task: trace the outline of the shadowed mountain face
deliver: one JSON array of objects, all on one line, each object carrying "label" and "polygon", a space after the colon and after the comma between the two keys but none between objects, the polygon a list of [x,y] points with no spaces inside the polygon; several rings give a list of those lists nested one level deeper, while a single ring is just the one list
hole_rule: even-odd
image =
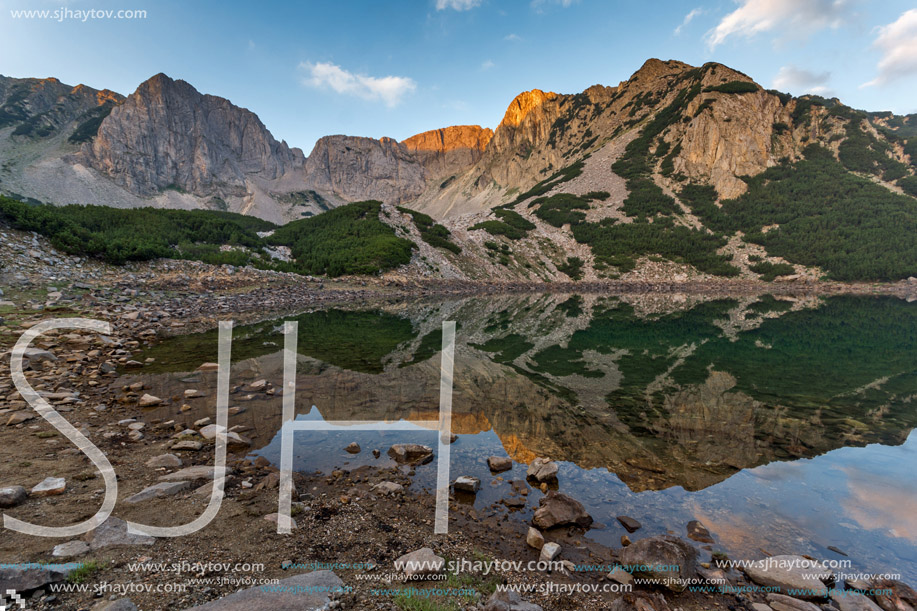
[{"label": "shadowed mountain face", "polygon": [[[538,455],[573,463],[583,469],[608,469],[635,491],[681,487],[691,491],[707,488],[742,470],[773,462],[816,456],[840,447],[903,443],[917,421],[912,405],[917,395],[917,307],[895,299],[833,298],[823,302],[775,298],[701,301],[670,297],[659,300],[558,296],[480,299],[378,309],[317,311],[299,316],[298,413],[307,413],[314,404],[325,419],[434,419],[438,408],[440,324],[444,319],[458,322],[453,423],[456,434],[496,433],[508,455],[526,464]],[[216,334],[211,333],[172,339],[149,352],[157,361],[142,378],[157,396],[181,395],[183,375],[167,373],[193,371],[201,362],[216,359]],[[274,321],[235,330],[233,384],[263,377],[279,386],[282,376],[282,338]],[[260,444],[272,438],[280,426],[280,397],[255,395],[234,422],[254,427]],[[176,414],[178,405],[161,408],[161,417],[192,421],[213,408],[208,401],[189,414]],[[211,397],[216,377],[201,373],[199,383]]]}]

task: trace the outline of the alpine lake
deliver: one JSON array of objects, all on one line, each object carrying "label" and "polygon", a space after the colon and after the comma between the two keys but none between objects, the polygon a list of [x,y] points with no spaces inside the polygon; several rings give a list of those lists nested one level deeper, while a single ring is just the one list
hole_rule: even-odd
[{"label": "alpine lake", "polygon": [[[261,378],[283,388],[283,320],[298,320],[296,418],[393,422],[438,419],[442,322],[456,321],[452,415],[451,475],[480,477],[481,491],[460,499],[499,519],[529,520],[543,493],[537,486],[514,504],[501,502],[513,495],[511,480],[525,480],[528,463],[540,456],[559,462],[559,490],[580,501],[599,524],[585,536],[615,547],[626,532],[615,517],[626,514],[643,524],[636,537],[669,532],[685,537],[687,523],[697,519],[712,533],[715,548],[737,559],[789,553],[850,562],[862,571],[900,573],[904,581],[917,582],[917,325],[917,304],[891,297],[821,297],[754,296],[727,298],[672,294],[622,296],[533,294],[358,304],[309,311],[290,317],[233,329],[230,406],[243,407],[228,423],[245,426],[253,442],[251,453],[279,464],[283,393],[246,395],[241,387]],[[215,414],[216,373],[194,372],[201,363],[217,361],[217,330],[166,339],[139,356],[156,359],[140,375],[124,373],[125,384],[141,379],[155,396],[181,395],[185,388],[202,388],[209,399],[188,399],[191,409],[180,413],[177,406],[152,408],[143,416],[187,423]],[[367,465],[392,466],[386,451],[394,443],[437,444],[436,432],[417,426],[417,430],[296,432],[294,470],[328,472]],[[412,487],[435,491],[436,463],[417,466]],[[488,469],[488,456],[510,456],[514,468],[497,476]],[[344,452],[352,441],[362,446],[359,454]]]}]

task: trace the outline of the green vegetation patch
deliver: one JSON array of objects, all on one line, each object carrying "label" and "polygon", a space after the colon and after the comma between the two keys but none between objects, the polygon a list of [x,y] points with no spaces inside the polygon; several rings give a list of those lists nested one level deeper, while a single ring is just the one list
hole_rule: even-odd
[{"label": "green vegetation patch", "polygon": [[379,217],[382,202],[372,200],[347,204],[314,217],[297,220],[282,226],[266,239],[269,244],[290,246],[294,258],[296,270],[307,274],[327,274],[332,277],[347,274],[372,274],[387,270],[410,262],[412,251],[417,246],[409,240],[397,237],[393,228],[382,222]]},{"label": "green vegetation patch", "polygon": [[584,223],[573,227],[573,235],[578,242],[589,244],[597,262],[615,266],[624,272],[634,269],[637,257],[656,254],[675,262],[689,264],[701,271],[723,276],[736,276],[740,271],[730,264],[731,256],[716,254],[717,249],[726,244],[726,240],[719,236],[681,226],[675,226],[670,222],[637,222],[626,224],[614,224],[605,219],[598,223]]},{"label": "green vegetation patch", "polygon": [[588,154],[580,160],[560,170],[546,179],[541,181],[527,191],[519,195],[508,207],[512,207],[531,197],[535,197],[543,195],[558,185],[573,179],[582,174],[582,173]]},{"label": "green vegetation patch", "polygon": [[728,94],[741,94],[758,92],[759,88],[755,83],[737,80],[728,82],[715,86],[709,86],[704,88],[704,92],[716,92]]},{"label": "green vegetation patch", "polygon": [[563,273],[570,277],[573,281],[580,280],[583,276],[583,271],[584,261],[578,257],[568,257],[565,262],[557,267],[558,271]]},{"label": "green vegetation patch", "polygon": [[495,236],[502,235],[512,240],[517,240],[525,237],[530,230],[535,229],[535,224],[529,221],[520,214],[512,210],[497,208],[492,213],[501,220],[487,220],[470,227],[469,230],[477,230],[482,229]]},{"label": "green vegetation patch", "polygon": [[751,271],[760,275],[761,279],[765,281],[773,281],[779,276],[787,276],[792,275],[796,272],[793,266],[785,263],[773,263],[764,261],[748,267]]},{"label": "green vegetation patch", "polygon": [[432,246],[445,249],[457,254],[461,253],[461,247],[450,240],[451,236],[451,232],[445,227],[437,223],[428,215],[402,207],[396,208],[402,213],[410,215],[423,240]]},{"label": "green vegetation patch", "polygon": [[275,225],[257,218],[227,212],[174,210],[147,208],[121,209],[98,206],[71,205],[58,207],[47,205],[31,205],[0,196],[0,219],[16,229],[36,232],[48,237],[54,247],[67,253],[100,258],[114,264],[158,258],[178,258],[195,259],[217,264],[228,262],[239,264],[250,261],[250,255],[242,251],[220,252],[219,245],[229,245],[258,250],[264,245],[256,232],[274,229]]},{"label": "green vegetation patch", "polygon": [[113,102],[109,101],[85,112],[77,119],[79,123],[72,134],[69,136],[68,141],[73,144],[79,144],[84,142],[88,142],[94,139],[102,122],[110,113],[114,106]]},{"label": "green vegetation patch", "polygon": [[839,145],[839,159],[848,170],[865,173],[879,175],[886,181],[894,181],[900,179],[908,174],[907,166],[890,157],[888,153],[890,149],[888,144],[879,140],[863,129],[861,120],[851,120],[845,126],[847,138]]},{"label": "green vegetation patch", "polygon": [[[771,255],[779,256],[791,262],[822,267],[832,279],[848,281],[867,280],[893,281],[917,274],[917,211],[911,198],[891,192],[883,187],[846,171],[827,149],[811,144],[804,152],[806,158],[798,163],[775,166],[752,178],[745,178],[749,190],[738,198],[721,202],[722,208],[706,210],[700,215],[707,226],[723,232],[743,231],[749,241],[763,245]],[[763,233],[763,227],[774,224],[780,226]]]},{"label": "green vegetation patch", "polygon": [[628,195],[623,204],[623,210],[628,216],[637,217],[651,217],[657,215],[668,215],[677,213],[679,209],[674,199],[664,193],[660,187],[649,178],[636,177],[627,179]]}]

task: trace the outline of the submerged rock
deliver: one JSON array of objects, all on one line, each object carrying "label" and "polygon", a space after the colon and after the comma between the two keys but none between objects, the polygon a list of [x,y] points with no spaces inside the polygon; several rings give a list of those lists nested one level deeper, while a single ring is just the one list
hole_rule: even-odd
[{"label": "submerged rock", "polygon": [[431,447],[418,444],[395,444],[389,449],[388,453],[395,461],[400,463],[421,464],[425,464],[433,459],[433,451]]},{"label": "submerged rock", "polygon": [[511,469],[513,464],[512,460],[508,457],[491,456],[487,460],[488,466],[491,471],[495,473],[503,472]]},{"label": "submerged rock", "polygon": [[582,504],[567,495],[555,491],[551,491],[540,500],[540,507],[535,512],[533,519],[533,524],[542,529],[547,529],[560,526],[573,525],[588,528],[594,520],[585,510]]}]

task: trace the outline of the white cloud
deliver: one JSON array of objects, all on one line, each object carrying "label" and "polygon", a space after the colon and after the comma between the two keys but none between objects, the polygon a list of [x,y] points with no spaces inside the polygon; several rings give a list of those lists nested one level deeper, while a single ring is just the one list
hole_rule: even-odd
[{"label": "white cloud", "polygon": [[463,11],[475,8],[481,4],[482,0],[436,0],[436,9],[440,11],[447,9],[452,9],[458,11]]},{"label": "white cloud", "polygon": [[862,87],[884,85],[892,81],[905,76],[917,73],[917,9],[912,9],[903,13],[895,22],[878,28],[878,35],[873,46],[882,51],[882,57],[877,66],[879,74],[874,80],[864,83]]},{"label": "white cloud", "polygon": [[700,15],[704,12],[702,8],[695,8],[688,13],[684,18],[681,24],[675,28],[674,33],[675,35],[679,35],[683,29],[693,21],[693,19]]},{"label": "white cloud", "polygon": [[489,59],[484,61],[481,65],[481,69],[486,71],[491,69],[495,67],[496,64],[491,60]]},{"label": "white cloud", "polygon": [[794,93],[798,95],[808,93],[824,96],[831,96],[832,92],[826,85],[830,79],[830,72],[814,72],[799,68],[793,65],[788,65],[780,68],[773,81],[773,87],[779,90]]},{"label": "white cloud", "polygon": [[411,78],[395,76],[375,77],[356,74],[348,71],[332,63],[319,63],[304,62],[299,65],[308,75],[302,82],[309,86],[319,88],[329,88],[338,93],[355,96],[368,100],[380,100],[390,107],[396,106],[404,96],[416,90],[416,84]]},{"label": "white cloud", "polygon": [[779,28],[782,33],[803,34],[814,32],[828,27],[836,28],[847,19],[850,0],[737,0],[741,6],[723,18],[718,25],[706,34],[707,45],[712,49],[722,43],[728,38],[735,35],[747,37]]},{"label": "white cloud", "polygon": [[522,40],[521,37],[514,33],[510,33],[504,37],[504,40],[512,42],[518,42]]}]

